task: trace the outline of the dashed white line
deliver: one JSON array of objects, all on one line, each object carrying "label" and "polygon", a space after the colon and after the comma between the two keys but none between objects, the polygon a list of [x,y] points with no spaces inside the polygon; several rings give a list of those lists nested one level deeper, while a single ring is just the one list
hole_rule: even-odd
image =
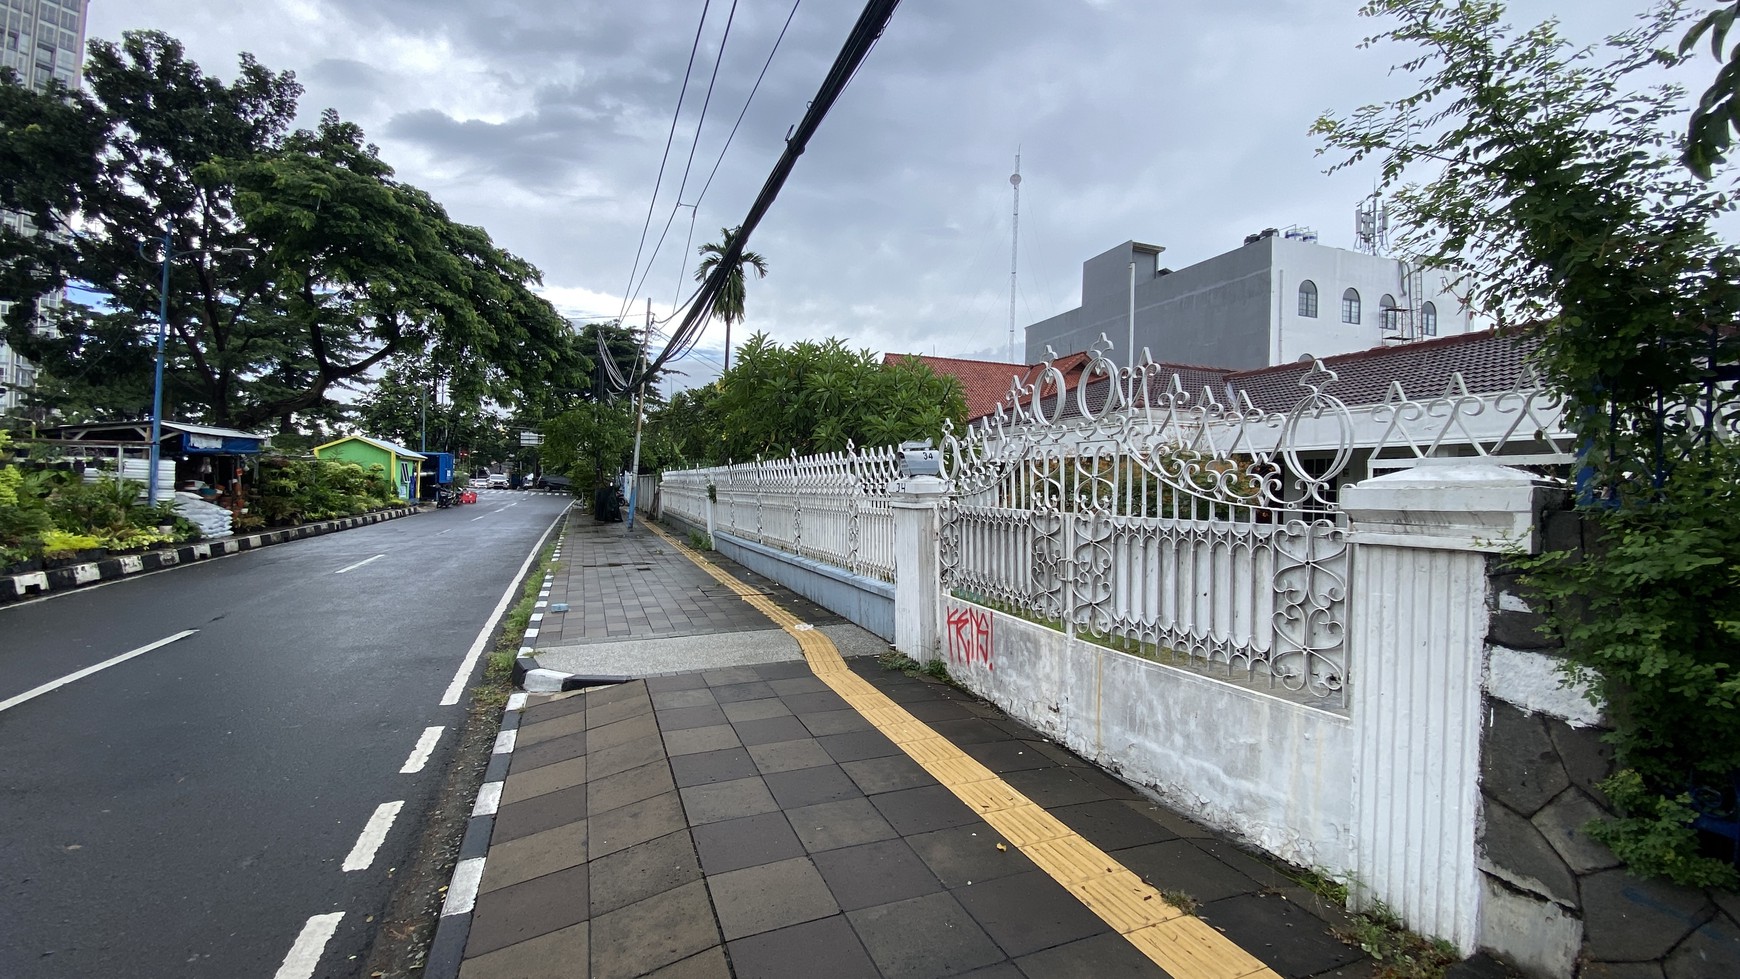
[{"label": "dashed white line", "polygon": [[386,554],[382,553],[333,572],[336,574],[343,574],[362,567],[386,556]]},{"label": "dashed white line", "polygon": [[274,979],[312,979],[325,948],[335,931],[345,912],[333,912],[313,916],[306,922],[285,959],[275,974]]},{"label": "dashed white line", "polygon": [[107,668],[152,651],[199,632],[191,628],[85,668],[34,688],[0,702],[0,711],[6,710],[62,687]]},{"label": "dashed white line", "polygon": [[472,857],[460,861],[456,867],[448,890],[441,914],[447,916],[469,913],[473,910],[484,870],[485,857]]},{"label": "dashed white line", "polygon": [[376,809],[364,827],[356,843],[340,868],[346,873],[366,869],[372,864],[376,853],[384,841],[404,803],[402,800],[380,804]]},{"label": "dashed white line", "polygon": [[432,726],[425,729],[400,771],[401,774],[414,774],[420,772],[426,765],[444,730],[444,726]]}]

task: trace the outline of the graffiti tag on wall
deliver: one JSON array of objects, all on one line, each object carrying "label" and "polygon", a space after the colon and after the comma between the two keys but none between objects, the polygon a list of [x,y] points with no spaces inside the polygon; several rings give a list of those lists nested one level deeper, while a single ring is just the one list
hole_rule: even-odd
[{"label": "graffiti tag on wall", "polygon": [[955,607],[948,611],[946,619],[946,640],[948,657],[952,663],[969,666],[982,661],[988,670],[992,669],[992,629],[990,613],[962,607]]}]

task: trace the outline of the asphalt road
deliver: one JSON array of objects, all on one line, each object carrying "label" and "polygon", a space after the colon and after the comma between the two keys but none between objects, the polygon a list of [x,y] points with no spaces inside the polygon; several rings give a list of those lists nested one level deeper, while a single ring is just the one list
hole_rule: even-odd
[{"label": "asphalt road", "polygon": [[[0,711],[0,977],[297,977],[354,975],[392,891],[394,869],[405,863],[455,742],[464,707],[439,703],[524,562],[568,503],[563,496],[488,491],[475,506],[441,510],[156,573],[0,609],[0,701],[189,629],[187,636]],[[434,746],[415,772],[419,744]]]}]

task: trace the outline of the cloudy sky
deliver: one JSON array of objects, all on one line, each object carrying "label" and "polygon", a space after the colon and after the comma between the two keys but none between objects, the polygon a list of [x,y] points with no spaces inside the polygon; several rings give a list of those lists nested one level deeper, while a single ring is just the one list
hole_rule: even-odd
[{"label": "cloudy sky", "polygon": [[[771,272],[749,288],[746,323],[732,340],[761,329],[780,341],[838,336],[857,348],[1003,360],[1008,349],[1012,199],[1008,178],[1021,151],[1017,327],[1077,305],[1082,260],[1132,238],[1167,246],[1161,263],[1180,268],[1231,248],[1262,227],[1313,226],[1326,244],[1351,247],[1353,205],[1372,189],[1373,170],[1326,176],[1308,127],[1322,111],[1342,113],[1408,89],[1387,71],[1396,51],[1358,49],[1376,25],[1357,16],[1357,0],[907,0],[824,124],[749,246],[766,257]],[[88,35],[116,40],[125,29],[158,28],[178,37],[207,72],[229,80],[242,50],[302,80],[307,123],[329,106],[364,128],[402,179],[431,191],[457,219],[485,227],[496,241],[544,270],[547,297],[571,317],[615,317],[631,294],[637,315],[649,296],[659,317],[692,290],[697,246],[740,222],[858,14],[857,0],[802,0],[728,151],[720,151],[793,6],[792,0],[739,0],[725,37],[732,0],[712,0],[661,190],[653,189],[705,0],[91,0]],[[1567,34],[1590,41],[1627,25],[1644,0],[1586,0],[1565,16]],[[716,324],[681,368],[696,382],[716,373],[725,339]],[[649,256],[669,220],[665,242],[629,283],[650,201]],[[1514,19],[1531,22],[1565,4],[1514,2]],[[716,65],[718,77],[703,121],[699,110]]]}]

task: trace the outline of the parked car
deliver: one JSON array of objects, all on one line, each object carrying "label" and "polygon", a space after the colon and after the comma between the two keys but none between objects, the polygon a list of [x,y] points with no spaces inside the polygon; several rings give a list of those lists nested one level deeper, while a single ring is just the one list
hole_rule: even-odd
[{"label": "parked car", "polygon": [[488,488],[495,489],[505,489],[510,488],[510,481],[508,476],[503,473],[491,473],[488,478]]}]

